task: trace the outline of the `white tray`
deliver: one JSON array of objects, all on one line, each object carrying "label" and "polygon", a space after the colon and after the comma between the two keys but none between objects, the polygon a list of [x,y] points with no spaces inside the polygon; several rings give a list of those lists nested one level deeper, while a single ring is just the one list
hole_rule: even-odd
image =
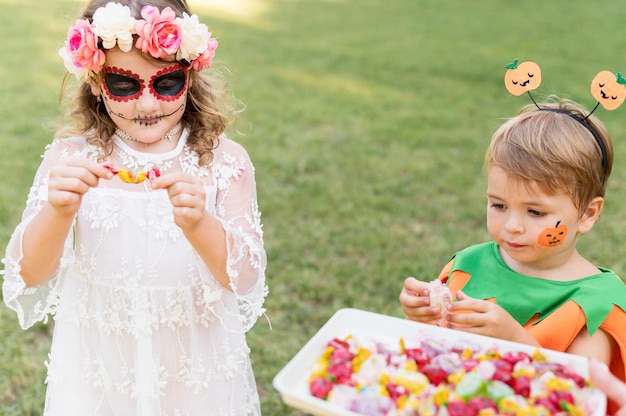
[{"label": "white tray", "polygon": [[[524,351],[531,354],[537,349],[531,346],[424,324],[403,319],[361,310],[348,308],[337,311],[273,379],[273,386],[279,392],[284,403],[289,406],[317,416],[359,416],[355,413],[314,397],[309,393],[308,380],[314,365],[323,352],[328,342],[334,337],[343,338],[351,334],[371,334],[380,339],[413,338],[422,333],[427,338],[448,340],[452,342],[465,340],[480,345],[485,348],[496,347],[501,351]],[[540,349],[549,360],[571,365],[581,376],[588,377],[588,360],[584,357],[546,349]],[[606,409],[606,396],[596,388],[593,397],[598,404],[594,416],[604,416]]]}]

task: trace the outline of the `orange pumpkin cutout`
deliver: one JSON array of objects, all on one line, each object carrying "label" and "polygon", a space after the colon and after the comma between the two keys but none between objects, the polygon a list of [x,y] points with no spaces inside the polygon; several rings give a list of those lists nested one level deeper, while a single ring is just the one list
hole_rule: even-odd
[{"label": "orange pumpkin cutout", "polygon": [[522,95],[524,93],[538,88],[541,83],[541,71],[539,65],[533,61],[525,61],[518,64],[518,60],[516,58],[513,63],[505,66],[508,70],[506,71],[504,79],[505,83],[505,86],[510,93],[516,96]]},{"label": "orange pumpkin cutout", "polygon": [[568,228],[564,225],[560,225],[560,221],[558,221],[555,227],[547,228],[539,235],[538,242],[539,245],[547,247],[554,247],[559,245],[566,239]]},{"label": "orange pumpkin cutout", "polygon": [[619,72],[615,75],[609,71],[601,71],[593,78],[591,85],[591,94],[606,110],[613,110],[621,106],[626,98],[626,81]]}]

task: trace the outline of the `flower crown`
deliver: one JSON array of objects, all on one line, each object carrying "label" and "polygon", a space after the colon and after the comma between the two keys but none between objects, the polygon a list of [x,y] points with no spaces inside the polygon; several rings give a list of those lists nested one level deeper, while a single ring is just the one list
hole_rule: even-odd
[{"label": "flower crown", "polygon": [[[157,59],[175,54],[177,61],[183,62],[198,71],[210,67],[219,41],[212,37],[206,25],[199,23],[197,15],[184,13],[182,18],[177,17],[174,11],[169,6],[160,11],[154,6],[144,6],[141,11],[142,20],[133,19],[129,7],[111,1],[104,7],[98,8],[94,14],[91,22],[87,19],[79,19],[69,28],[65,45],[59,51],[59,55],[63,58],[66,69],[80,80],[87,81],[101,70],[105,60],[104,49],[111,49],[117,46],[124,52],[129,52],[133,46]],[[135,42],[133,35],[138,35]]]}]

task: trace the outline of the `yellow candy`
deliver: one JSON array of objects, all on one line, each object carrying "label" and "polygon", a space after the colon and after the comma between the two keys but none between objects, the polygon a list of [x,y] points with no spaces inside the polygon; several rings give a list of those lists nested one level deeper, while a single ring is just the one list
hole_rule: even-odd
[{"label": "yellow candy", "polygon": [[324,377],[327,371],[328,366],[326,361],[324,361],[318,360],[314,365],[314,367],[311,375],[309,379],[309,382],[315,378],[318,377]]},{"label": "yellow candy", "polygon": [[548,390],[555,391],[569,391],[571,387],[571,383],[569,380],[558,378],[555,377],[550,379],[546,382],[546,386]]},{"label": "yellow candy", "polygon": [[474,352],[472,348],[468,347],[466,347],[463,351],[461,355],[461,358],[465,360],[471,358],[474,354]]},{"label": "yellow candy", "polygon": [[370,357],[372,353],[368,349],[360,347],[359,347],[357,351],[355,356],[352,361],[353,370],[354,372],[358,372],[361,366],[366,359]]},{"label": "yellow candy", "polygon": [[413,361],[406,361],[404,364],[405,369],[409,370],[410,371],[417,371],[418,369],[418,368],[417,364]]},{"label": "yellow candy", "polygon": [[413,394],[418,394],[425,390],[425,388],[429,385],[429,381],[427,377],[423,374],[418,372],[412,372],[405,369],[399,369],[396,373],[394,379],[394,383],[401,385],[405,387]]},{"label": "yellow candy", "polygon": [[463,377],[466,371],[462,370],[458,370],[454,372],[450,374],[449,373],[447,380],[452,384],[456,386]]},{"label": "yellow candy", "polygon": [[127,170],[120,170],[119,172],[118,170],[118,175],[123,182],[128,183],[136,183],[134,184],[142,183],[147,177],[147,176],[146,172],[142,171],[135,175],[136,174],[132,172]]},{"label": "yellow candy", "polygon": [[508,413],[517,414],[517,413],[520,409],[520,408],[519,404],[514,400],[516,399],[508,398],[503,398],[498,402],[498,406],[501,413]]},{"label": "yellow candy", "polygon": [[441,406],[447,403],[449,398],[450,392],[450,388],[444,385],[440,385],[434,393],[433,396],[434,404],[438,406]]},{"label": "yellow candy", "polygon": [[544,353],[542,353],[538,348],[533,352],[532,359],[534,361],[547,361],[547,358]]},{"label": "yellow candy", "polygon": [[380,384],[385,385],[387,385],[391,380],[390,381],[390,376],[386,373],[382,373],[380,377]]},{"label": "yellow candy", "polygon": [[517,416],[551,416],[551,413],[546,407],[542,406],[538,406],[536,407],[527,407],[521,408],[514,414]]},{"label": "yellow candy", "polygon": [[527,376],[530,378],[534,378],[536,374],[536,370],[534,367],[530,366],[522,366],[514,371],[513,370],[512,376],[515,378],[521,376]]}]

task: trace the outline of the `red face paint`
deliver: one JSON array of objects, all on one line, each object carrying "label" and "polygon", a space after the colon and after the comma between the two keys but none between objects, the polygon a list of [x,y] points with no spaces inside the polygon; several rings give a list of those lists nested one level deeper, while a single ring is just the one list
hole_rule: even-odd
[{"label": "red face paint", "polygon": [[[111,100],[119,102],[125,102],[136,99],[140,97],[145,87],[145,81],[135,74],[130,71],[121,69],[116,67],[107,67],[103,69],[104,76],[103,81],[104,89]],[[162,101],[174,101],[180,98],[186,90],[187,84],[187,72],[181,64],[176,64],[158,71],[150,80],[149,85],[149,90],[153,96]]]}]

